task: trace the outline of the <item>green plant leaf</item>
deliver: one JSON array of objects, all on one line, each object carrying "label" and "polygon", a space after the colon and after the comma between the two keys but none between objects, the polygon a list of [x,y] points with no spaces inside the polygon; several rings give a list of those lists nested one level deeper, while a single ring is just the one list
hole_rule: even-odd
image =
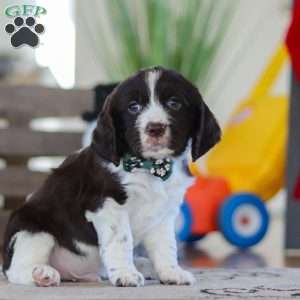
[{"label": "green plant leaf", "polygon": [[[108,33],[101,24],[97,24],[99,33],[96,38],[93,38],[94,47],[98,49],[101,63],[111,80],[120,80],[142,68],[154,65],[160,65],[177,70],[193,82],[200,85],[203,89],[207,88],[214,72],[214,62],[220,50],[234,14],[237,1],[231,0],[222,1],[212,0],[187,0],[183,1],[167,0],[107,0],[104,5],[113,34]],[[114,44],[114,52],[110,49]],[[113,56],[112,52],[117,53]]]}]

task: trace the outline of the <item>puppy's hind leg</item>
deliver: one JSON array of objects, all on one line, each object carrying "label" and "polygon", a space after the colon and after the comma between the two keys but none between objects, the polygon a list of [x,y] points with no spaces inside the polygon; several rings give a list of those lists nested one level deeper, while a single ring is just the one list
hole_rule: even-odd
[{"label": "puppy's hind leg", "polygon": [[9,247],[12,247],[12,255],[10,264],[5,273],[9,281],[13,283],[29,285],[48,286],[59,285],[60,281],[60,275],[57,270],[48,265],[50,254],[55,244],[53,236],[47,233],[43,232],[31,233],[27,231],[18,231],[12,238]]}]

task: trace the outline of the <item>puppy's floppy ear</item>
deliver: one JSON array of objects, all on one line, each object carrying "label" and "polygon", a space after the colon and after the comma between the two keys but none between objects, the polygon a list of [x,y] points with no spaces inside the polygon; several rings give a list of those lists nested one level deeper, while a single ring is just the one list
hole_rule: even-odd
[{"label": "puppy's floppy ear", "polygon": [[115,165],[119,165],[120,161],[120,157],[118,153],[117,146],[117,140],[112,111],[112,93],[106,100],[103,108],[101,112],[98,116],[97,125],[93,133],[91,148],[95,151],[97,155],[104,159],[114,163]]},{"label": "puppy's floppy ear", "polygon": [[203,100],[197,89],[197,96],[198,116],[195,121],[195,129],[192,138],[192,160],[194,161],[203,155],[215,145],[220,140],[221,136],[221,130],[213,114]]}]

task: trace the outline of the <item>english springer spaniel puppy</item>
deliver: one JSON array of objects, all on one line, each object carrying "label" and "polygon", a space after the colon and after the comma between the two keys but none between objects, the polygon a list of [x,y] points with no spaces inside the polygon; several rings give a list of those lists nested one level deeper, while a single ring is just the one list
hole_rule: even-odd
[{"label": "english springer spaniel puppy", "polygon": [[182,269],[178,264],[174,225],[186,189],[191,183],[192,178],[184,172],[184,164],[190,150],[193,162],[205,153],[220,140],[220,129],[213,115],[203,100],[196,87],[177,72],[159,67],[152,67],[141,71],[119,84],[107,98],[98,119],[97,127],[94,131],[91,145],[68,156],[62,164],[52,172],[41,188],[32,194],[26,203],[12,214],[6,229],[3,258],[3,271],[10,282],[18,284],[45,286],[59,285],[61,280],[95,281],[99,280],[99,271],[104,270],[111,283],[116,286],[143,286],[144,278],[133,256],[133,251],[136,246],[142,244],[146,250],[156,275],[162,284],[192,285],[194,279],[192,274]]}]

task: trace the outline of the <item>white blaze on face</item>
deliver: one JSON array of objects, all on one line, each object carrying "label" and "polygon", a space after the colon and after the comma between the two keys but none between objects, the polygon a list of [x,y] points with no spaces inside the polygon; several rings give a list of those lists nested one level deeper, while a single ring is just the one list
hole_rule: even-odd
[{"label": "white blaze on face", "polygon": [[168,127],[167,128],[165,133],[162,137],[156,138],[151,137],[145,133],[146,126],[150,123],[160,123],[166,125],[170,125],[169,115],[167,113],[164,108],[160,103],[157,97],[155,90],[156,85],[162,73],[158,70],[153,70],[146,73],[145,80],[148,88],[149,102],[147,106],[142,112],[137,120],[137,127],[139,131],[142,147],[142,153],[144,157],[150,157],[159,159],[165,157],[172,155],[173,151],[170,149],[168,147],[170,136],[170,128]]}]

